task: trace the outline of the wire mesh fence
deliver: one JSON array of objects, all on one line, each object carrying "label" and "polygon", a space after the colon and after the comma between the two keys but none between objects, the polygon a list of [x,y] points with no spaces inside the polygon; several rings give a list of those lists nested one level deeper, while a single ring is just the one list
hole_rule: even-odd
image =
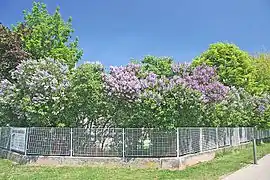
[{"label": "wire mesh fence", "polygon": [[262,139],[270,137],[270,130],[258,130],[256,134],[256,138],[258,139]]},{"label": "wire mesh fence", "polygon": [[[245,127],[240,127],[239,129],[239,133],[240,143],[244,143],[252,140],[253,138],[253,132],[254,128],[249,127],[243,128]],[[268,137],[270,137],[269,135]]]},{"label": "wire mesh fence", "polygon": [[10,140],[11,138],[10,134],[11,132],[11,128],[7,127],[4,127],[0,128],[0,147],[5,149],[9,149],[10,147]]},{"label": "wire mesh fence", "polygon": [[257,139],[270,138],[270,130],[259,130],[255,132],[253,128],[248,127],[230,128],[223,127],[221,128],[179,128],[171,130],[164,130],[152,128],[103,128],[92,128],[88,129],[80,128],[61,128],[39,127],[22,128],[8,127],[2,127],[0,130],[0,148],[18,152],[27,155],[62,156],[100,157],[175,157],[202,152],[229,146],[237,146],[243,143],[249,142],[256,136]]},{"label": "wire mesh fence", "polygon": [[201,135],[200,137],[201,132],[200,128],[180,128],[178,129],[179,137],[179,155],[191,154],[195,153],[200,152],[201,146],[201,140],[200,142],[201,137]]},{"label": "wire mesh fence", "polygon": [[136,128],[129,128],[125,129],[125,155],[127,156],[131,156],[135,157],[142,156],[140,157],[150,156],[154,157],[161,156],[167,157],[172,156],[176,156],[176,131],[168,130],[166,131],[157,129],[153,129],[147,128],[149,129],[141,128],[142,129]]},{"label": "wire mesh fence", "polygon": [[77,128],[73,128],[72,131],[72,155],[77,156],[89,156],[93,157],[118,156],[122,156],[122,151],[123,141],[122,134],[123,130],[120,128],[111,129],[103,128],[105,129],[99,128],[89,129]]},{"label": "wire mesh fence", "polygon": [[218,141],[217,128],[201,128],[201,135],[202,141],[201,139],[202,143],[201,143],[202,145],[201,150],[204,151],[210,150],[218,148]]},{"label": "wire mesh fence", "polygon": [[230,128],[218,128],[218,147],[220,148],[228,146],[230,146],[231,141],[230,140]]},{"label": "wire mesh fence", "polygon": [[71,138],[70,128],[56,128],[36,127],[30,127],[32,128],[28,128],[27,149],[27,154],[36,155],[66,155],[64,156],[70,155],[71,145]]}]

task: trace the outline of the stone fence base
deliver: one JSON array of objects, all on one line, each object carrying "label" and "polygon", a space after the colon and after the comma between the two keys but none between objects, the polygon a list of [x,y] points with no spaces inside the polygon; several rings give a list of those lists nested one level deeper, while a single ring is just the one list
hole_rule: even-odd
[{"label": "stone fence base", "polygon": [[42,156],[22,155],[18,153],[9,151],[4,149],[0,149],[0,157],[5,158],[20,164],[39,165],[54,165],[59,166],[63,165],[68,166],[79,166],[83,165],[92,166],[120,167],[148,168],[167,169],[176,170],[180,170],[184,169],[189,166],[197,164],[201,162],[209,161],[215,158],[217,152],[222,152],[229,151],[233,149],[239,149],[246,148],[251,143],[245,143],[247,144],[242,144],[236,147],[227,147],[220,149],[215,149],[210,151],[182,156],[178,157],[164,158],[125,158],[125,159],[118,157],[81,157],[59,156]]}]

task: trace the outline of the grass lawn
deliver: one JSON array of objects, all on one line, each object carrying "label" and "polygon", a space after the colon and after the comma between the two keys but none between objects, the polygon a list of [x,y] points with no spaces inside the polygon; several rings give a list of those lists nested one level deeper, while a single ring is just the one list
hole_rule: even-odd
[{"label": "grass lawn", "polygon": [[[41,180],[45,179],[52,180],[82,180],[86,179],[97,180],[159,180],[167,179],[172,180],[206,180],[217,179],[221,176],[237,170],[246,165],[252,162],[252,147],[240,150],[236,150],[222,154],[218,154],[216,158],[210,162],[202,163],[193,167],[188,168],[182,171],[174,171],[150,169],[109,168],[87,167],[88,166],[80,167],[59,167],[37,166],[16,165],[11,162],[7,160],[0,159],[0,179],[6,180],[10,179],[23,180]],[[258,157],[262,157],[264,155],[270,153],[270,143],[258,146]]]}]

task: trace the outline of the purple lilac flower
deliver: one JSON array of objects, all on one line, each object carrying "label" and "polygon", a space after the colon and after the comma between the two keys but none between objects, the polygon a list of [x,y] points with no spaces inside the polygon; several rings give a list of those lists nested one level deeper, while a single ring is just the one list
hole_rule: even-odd
[{"label": "purple lilac flower", "polygon": [[217,81],[217,75],[215,71],[215,68],[204,65],[196,67],[193,71],[190,72],[186,70],[191,67],[186,64],[174,64],[173,66],[174,72],[182,72],[178,75],[174,75],[173,77],[159,77],[155,73],[151,72],[146,75],[145,78],[141,78],[137,77],[137,74],[140,70],[140,65],[134,64],[130,64],[126,66],[115,67],[111,67],[109,74],[104,75],[105,87],[109,95],[115,95],[119,97],[123,97],[133,101],[141,96],[154,98],[153,94],[157,94],[159,96],[168,91],[170,91],[177,86],[181,85],[194,90],[201,92],[203,100],[205,103],[219,101],[225,99],[229,91],[229,88],[221,83]]},{"label": "purple lilac flower", "polygon": [[136,75],[138,73],[140,66],[136,64],[130,64],[125,67],[122,66],[118,67],[110,67],[110,71],[109,74],[102,75],[105,83],[105,88],[108,92],[109,94],[113,94],[119,97],[127,98],[132,100],[138,97],[141,92],[142,86],[142,85],[139,79]]}]

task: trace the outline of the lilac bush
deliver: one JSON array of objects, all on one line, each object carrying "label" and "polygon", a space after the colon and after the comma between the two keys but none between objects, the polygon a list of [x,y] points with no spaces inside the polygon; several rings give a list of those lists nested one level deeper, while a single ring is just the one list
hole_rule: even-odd
[{"label": "lilac bush", "polygon": [[0,88],[0,96],[1,104],[8,104],[10,111],[12,111],[7,113],[15,115],[19,118],[12,124],[19,125],[52,126],[56,126],[61,119],[59,118],[64,107],[61,102],[65,97],[65,91],[69,84],[68,75],[69,71],[67,66],[60,63],[60,62],[49,59],[44,60],[30,60],[24,61],[16,67],[16,68],[12,73],[12,78],[14,79],[14,83],[11,83],[6,80],[1,81],[2,86]]},{"label": "lilac bush", "polygon": [[187,76],[184,77],[184,84],[192,89],[196,90],[202,93],[202,97],[204,102],[213,102],[220,101],[226,98],[227,95],[229,91],[229,88],[218,81],[217,75],[214,68],[213,67],[209,67],[205,65],[202,65],[197,67],[192,71],[191,75]]},{"label": "lilac bush", "polygon": [[264,94],[260,96],[253,96],[254,109],[254,113],[255,115],[253,118],[253,125],[257,125],[260,128],[269,128],[270,126],[270,118],[269,120],[270,114],[270,97],[268,94]]},{"label": "lilac bush", "polygon": [[182,77],[187,76],[191,73],[192,69],[191,64],[189,63],[184,62],[186,63],[173,63],[171,67],[172,71],[174,75],[177,75]]},{"label": "lilac bush", "polygon": [[105,74],[103,75],[105,83],[105,88],[110,96],[112,94],[118,97],[125,98],[129,100],[133,100],[138,97],[141,92],[142,87],[140,81],[136,75],[140,67],[139,65],[135,64],[130,64],[126,66],[115,67],[111,66],[109,74]]},{"label": "lilac bush", "polygon": [[249,125],[254,116],[254,103],[252,95],[245,91],[244,89],[240,88],[231,87],[226,99],[223,100],[218,103],[211,104],[207,104],[203,109],[205,116],[210,120],[208,121],[214,122],[215,127],[216,126],[249,126]]},{"label": "lilac bush", "polygon": [[109,94],[113,94],[118,97],[124,97],[130,100],[134,100],[142,95],[144,96],[148,94],[150,95],[154,94],[153,92],[149,93],[149,90],[162,94],[164,91],[168,91],[172,90],[175,86],[182,85],[194,90],[198,91],[202,94],[202,98],[206,103],[210,102],[214,102],[223,100],[229,92],[229,88],[218,81],[217,76],[214,68],[203,65],[197,67],[189,73],[187,73],[188,66],[184,64],[183,66],[173,64],[172,69],[179,74],[172,77],[159,76],[152,72],[148,73],[144,78],[139,78],[137,75],[139,71],[140,65],[136,64],[130,64],[125,67],[111,67],[110,71],[108,75],[104,75],[104,79],[106,84],[106,88]]},{"label": "lilac bush", "polygon": [[[136,122],[140,118],[145,120],[146,114],[151,114],[151,116],[162,121],[170,116],[177,118],[184,118],[183,114],[188,117],[194,119],[194,125],[198,125],[195,121],[196,118],[199,122],[202,117],[201,109],[203,104],[208,103],[217,103],[225,99],[229,92],[229,88],[218,81],[217,75],[214,68],[203,65],[191,70],[192,68],[187,64],[173,64],[172,67],[174,74],[173,76],[158,75],[153,72],[141,73],[139,64],[130,64],[126,66],[111,67],[109,73],[104,75],[104,79],[105,87],[109,96],[116,97],[116,101],[121,101],[121,105],[117,108],[125,108],[125,112],[131,114],[129,118],[136,117]],[[197,114],[197,115],[193,117],[189,116],[192,109],[192,115]],[[128,102],[127,107],[124,107],[125,102]],[[186,124],[182,121],[179,125]],[[172,121],[167,123],[167,125],[173,122]]]},{"label": "lilac bush", "polygon": [[[245,89],[226,86],[220,82],[215,68],[204,65],[192,67],[188,64],[173,63],[166,61],[155,69],[156,59],[148,58],[151,68],[146,69],[146,65],[131,63],[126,66],[112,67],[106,74],[104,68],[100,63],[88,64],[83,65],[70,72],[67,66],[53,60],[32,60],[24,61],[11,72],[13,81],[1,80],[0,95],[0,119],[12,119],[13,125],[46,126],[56,126],[61,123],[69,125],[77,125],[119,127],[146,127],[173,128],[181,126],[252,126],[256,125],[263,126],[269,125],[270,110],[269,106],[270,98],[267,94],[258,96],[248,93]],[[161,72],[162,68],[166,68],[166,73]],[[167,68],[171,63],[171,73]]]}]

